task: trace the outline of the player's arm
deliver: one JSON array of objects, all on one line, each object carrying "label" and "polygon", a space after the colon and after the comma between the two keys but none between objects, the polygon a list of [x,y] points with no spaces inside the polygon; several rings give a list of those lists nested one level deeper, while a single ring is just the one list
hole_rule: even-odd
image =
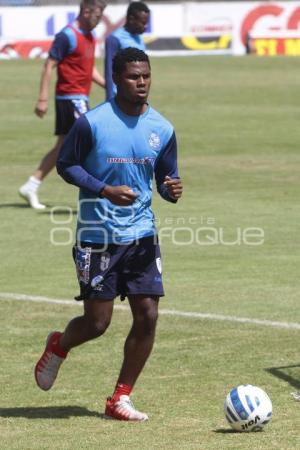
[{"label": "player's arm", "polygon": [[95,83],[103,88],[105,88],[105,84],[106,85],[104,77],[100,74],[96,66],[94,66],[92,74],[92,79]]},{"label": "player's arm", "polygon": [[182,195],[183,187],[182,182],[178,174],[177,155],[177,145],[175,132],[173,132],[172,136],[167,144],[161,151],[156,162],[154,166],[157,189],[162,198],[168,201],[175,203]]},{"label": "player's arm", "polygon": [[112,78],[112,62],[115,55],[119,49],[120,48],[118,40],[115,36],[109,35],[111,36],[108,36],[105,42],[105,70],[106,92],[106,99],[108,100],[112,98],[115,94],[114,89],[114,84]]},{"label": "player's arm", "polygon": [[47,112],[48,108],[49,88],[53,70],[57,65],[57,61],[49,56],[44,64],[41,76],[40,87],[38,99],[36,103],[35,109],[35,113],[38,117],[42,118]]},{"label": "player's arm", "polygon": [[49,55],[43,67],[40,84],[40,90],[38,99],[36,105],[35,109],[35,113],[38,117],[42,118],[47,112],[48,108],[49,88],[53,70],[57,67],[57,65],[65,56],[69,52],[70,46],[70,38],[63,32],[61,32],[56,35],[52,45],[49,51]]},{"label": "player's arm", "polygon": [[57,171],[60,176],[67,182],[87,191],[98,197],[106,198],[116,205],[123,206],[131,205],[137,197],[137,194],[133,192],[131,188],[127,186],[111,186],[96,178],[85,170],[83,163],[93,147],[93,137],[90,125],[85,116],[81,116],[75,123],[65,139],[56,163]]}]

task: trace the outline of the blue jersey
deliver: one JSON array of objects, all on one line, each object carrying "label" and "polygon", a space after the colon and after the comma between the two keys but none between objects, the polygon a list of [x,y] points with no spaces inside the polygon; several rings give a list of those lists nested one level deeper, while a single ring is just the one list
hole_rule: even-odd
[{"label": "blue jersey", "polygon": [[105,39],[105,69],[106,91],[106,99],[108,100],[112,98],[116,93],[116,87],[112,79],[112,62],[115,55],[120,49],[131,47],[137,48],[141,50],[145,51],[146,48],[142,36],[139,34],[133,34],[129,32],[123,27],[117,29]]},{"label": "blue jersey", "polygon": [[[127,243],[139,238],[155,235],[156,231],[153,212],[151,207],[152,197],[152,180],[154,175],[158,191],[164,199],[173,202],[177,201],[169,197],[164,183],[165,177],[178,178],[176,137],[172,125],[149,105],[146,112],[138,116],[130,116],[123,113],[113,99],[98,106],[81,117],[75,122],[62,147],[57,163],[58,173],[68,182],[76,185],[80,188],[77,230],[77,241],[95,243]],[[139,196],[131,206],[123,207],[114,205],[108,199],[99,197],[101,191],[107,185],[117,186],[126,185],[132,188]]]}]

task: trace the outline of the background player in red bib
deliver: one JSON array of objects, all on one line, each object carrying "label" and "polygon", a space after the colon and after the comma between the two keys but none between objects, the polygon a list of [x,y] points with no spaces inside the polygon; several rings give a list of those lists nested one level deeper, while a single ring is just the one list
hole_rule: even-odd
[{"label": "background player in red bib", "polygon": [[35,114],[42,119],[47,112],[48,107],[49,88],[53,69],[57,70],[57,78],[55,96],[55,103],[56,115],[55,132],[57,140],[54,146],[44,157],[36,170],[24,185],[20,186],[19,193],[29,204],[33,209],[43,209],[47,206],[40,203],[38,197],[38,190],[44,178],[55,166],[58,154],[68,132],[77,118],[89,109],[89,97],[92,81],[104,88],[106,82],[95,66],[95,38],[92,31],[100,22],[106,4],[104,0],[83,0],[80,5],[80,12],[74,23],[66,26],[63,30],[56,35],[43,68],[41,78],[39,95],[35,109]]}]

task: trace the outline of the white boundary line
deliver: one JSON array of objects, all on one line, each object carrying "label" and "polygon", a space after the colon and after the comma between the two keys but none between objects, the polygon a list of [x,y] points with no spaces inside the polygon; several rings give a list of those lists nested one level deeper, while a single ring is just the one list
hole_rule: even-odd
[{"label": "white boundary line", "polygon": [[[188,312],[175,310],[161,309],[159,311],[160,315],[183,317],[198,319],[204,319],[221,321],[225,321],[256,325],[285,329],[296,330],[300,330],[300,323],[272,321],[232,316],[228,316],[208,313]],[[81,306],[82,302],[76,302],[60,299],[51,298],[42,296],[37,296],[22,294],[0,292],[0,300],[28,301],[33,302],[57,304],[71,306]],[[129,310],[129,307],[125,305],[115,305],[115,308],[119,310]]]}]

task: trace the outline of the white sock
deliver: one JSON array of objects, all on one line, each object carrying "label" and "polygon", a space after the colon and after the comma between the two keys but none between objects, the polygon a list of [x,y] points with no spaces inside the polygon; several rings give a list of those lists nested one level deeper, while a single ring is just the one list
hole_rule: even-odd
[{"label": "white sock", "polygon": [[41,180],[40,180],[33,176],[30,176],[30,177],[27,182],[26,182],[24,186],[29,190],[33,192],[37,192],[41,184]]}]

